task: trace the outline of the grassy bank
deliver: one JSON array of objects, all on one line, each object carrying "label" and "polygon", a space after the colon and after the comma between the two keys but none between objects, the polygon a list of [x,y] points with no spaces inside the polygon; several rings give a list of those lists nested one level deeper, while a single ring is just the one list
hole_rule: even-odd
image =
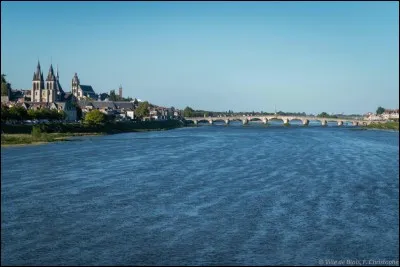
[{"label": "grassy bank", "polygon": [[366,126],[364,126],[365,128],[376,129],[396,130],[399,131],[399,122],[387,122],[383,123],[371,123],[370,125]]},{"label": "grassy bank", "polygon": [[59,141],[66,141],[70,137],[76,136],[95,135],[101,135],[97,133],[41,133],[40,135],[26,134],[1,134],[1,145],[4,146],[15,145],[38,144]]},{"label": "grassy bank", "polygon": [[1,138],[1,146],[6,145],[29,144],[48,142],[61,141],[68,140],[68,137],[76,136],[89,135],[112,134],[128,132],[132,132],[155,131],[172,129],[182,127],[182,123],[180,121],[172,120],[166,121],[150,121],[131,123],[133,122],[111,122],[100,125],[88,125],[76,123],[77,124],[54,123],[35,125],[10,125],[2,124],[1,129],[2,133]]}]

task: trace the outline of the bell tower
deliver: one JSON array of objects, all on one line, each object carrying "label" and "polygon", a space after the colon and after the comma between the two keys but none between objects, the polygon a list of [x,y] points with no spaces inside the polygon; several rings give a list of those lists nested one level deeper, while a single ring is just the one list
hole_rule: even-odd
[{"label": "bell tower", "polygon": [[71,89],[72,93],[75,97],[79,99],[78,92],[79,87],[80,83],[79,79],[77,75],[77,74],[76,72],[72,80],[72,85]]},{"label": "bell tower", "polygon": [[31,100],[33,102],[42,102],[42,96],[44,88],[44,85],[43,74],[41,71],[40,63],[38,59],[38,62],[36,70],[33,75],[32,85]]},{"label": "bell tower", "polygon": [[56,77],[53,69],[52,64],[51,64],[46,80],[46,85],[45,96],[46,102],[55,102],[56,98]]}]

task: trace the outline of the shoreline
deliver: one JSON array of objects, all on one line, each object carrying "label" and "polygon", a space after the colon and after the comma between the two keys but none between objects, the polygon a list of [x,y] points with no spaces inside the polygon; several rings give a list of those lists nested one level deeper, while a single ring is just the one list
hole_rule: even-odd
[{"label": "shoreline", "polygon": [[23,140],[28,140],[31,142],[26,142],[21,141],[20,143],[8,143],[2,140],[1,147],[14,147],[25,146],[38,145],[47,144],[55,142],[59,142],[78,141],[78,140],[70,138],[76,137],[89,136],[87,137],[94,136],[100,136],[120,134],[125,133],[140,132],[163,131],[175,129],[176,128],[162,128],[158,129],[135,129],[130,131],[114,132],[103,132],[95,133],[97,132],[79,133],[45,133],[45,138],[51,138],[47,140],[32,141],[32,134],[2,134],[2,139],[12,138],[23,138]]},{"label": "shoreline", "polygon": [[[108,131],[90,132],[77,132],[55,133],[43,133],[38,137],[34,137],[29,133],[5,133],[0,136],[2,136],[1,147],[16,147],[20,146],[41,145],[55,142],[78,141],[70,138],[82,136],[92,136],[111,135],[124,133],[139,132],[164,131],[179,128],[191,128],[196,126],[188,125],[183,126],[179,127],[151,128],[121,129],[116,128],[114,129],[108,129]],[[358,130],[380,130],[394,132],[399,132],[399,122],[390,122],[383,124],[372,124],[358,128]]]},{"label": "shoreline", "polygon": [[1,137],[1,147],[17,146],[24,145],[35,145],[54,142],[71,141],[75,141],[72,137],[83,136],[93,136],[119,134],[119,133],[138,132],[162,131],[179,128],[183,126],[181,121],[175,120],[168,120],[166,121],[153,121],[133,123],[121,122],[111,122],[103,124],[93,125],[77,124],[55,123],[41,124],[36,126],[30,125],[12,125],[2,124],[1,127],[2,132]]},{"label": "shoreline", "polygon": [[[105,135],[101,133],[50,133],[45,135],[45,137],[38,138],[38,140],[33,139],[33,136],[30,134],[3,134],[1,139],[6,138],[4,139],[12,138],[16,138],[18,139],[18,143],[9,142],[2,140],[1,147],[13,147],[24,146],[39,145],[57,142],[73,141],[75,140],[69,138],[83,136],[96,136]],[[48,140],[43,140],[43,139],[47,139]]]},{"label": "shoreline", "polygon": [[384,123],[372,123],[366,126],[364,126],[362,127],[366,129],[377,130],[382,130],[399,131],[399,122],[388,122]]}]

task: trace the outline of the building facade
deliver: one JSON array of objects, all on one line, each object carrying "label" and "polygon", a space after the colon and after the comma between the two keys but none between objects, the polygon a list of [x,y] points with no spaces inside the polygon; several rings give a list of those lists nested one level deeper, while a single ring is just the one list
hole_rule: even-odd
[{"label": "building facade", "polygon": [[72,80],[72,84],[71,89],[73,95],[79,100],[86,99],[86,98],[97,99],[98,97],[95,93],[91,85],[81,85],[78,77],[76,72],[73,78]]},{"label": "building facade", "polygon": [[45,82],[43,77],[43,73],[41,70],[40,62],[39,61],[36,70],[34,73],[32,83],[31,102],[53,103],[62,99],[64,93],[59,81],[58,68],[57,70],[57,74],[55,74],[51,63],[48,74]]}]

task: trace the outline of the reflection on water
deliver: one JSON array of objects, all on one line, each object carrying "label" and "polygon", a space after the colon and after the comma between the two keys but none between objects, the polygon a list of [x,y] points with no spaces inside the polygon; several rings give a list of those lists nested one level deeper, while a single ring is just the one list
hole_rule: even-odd
[{"label": "reflection on water", "polygon": [[7,265],[98,265],[102,264],[157,265],[252,265],[272,265],[276,264],[309,265],[318,264],[318,259],[384,259],[391,260],[399,258],[399,201],[398,197],[399,153],[398,132],[376,131],[354,131],[349,127],[266,127],[256,122],[244,127],[238,122],[231,126],[185,128],[162,132],[130,133],[106,136],[83,137],[81,142],[54,143],[36,146],[2,148],[1,155],[1,214],[2,238],[1,263]]}]

